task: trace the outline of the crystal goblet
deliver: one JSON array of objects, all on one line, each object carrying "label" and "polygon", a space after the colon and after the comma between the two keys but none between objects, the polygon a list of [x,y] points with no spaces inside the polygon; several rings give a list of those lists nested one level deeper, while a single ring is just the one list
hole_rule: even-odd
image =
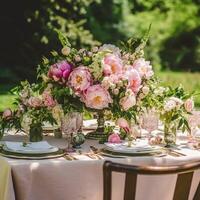
[{"label": "crystal goblet", "polygon": [[158,117],[157,113],[155,111],[151,111],[151,110],[146,112],[142,115],[141,124],[141,128],[145,129],[146,131],[147,129],[148,135],[147,137],[150,137],[152,132],[153,131],[157,129],[158,127],[159,120]]},{"label": "crystal goblet", "polygon": [[73,134],[77,131],[77,124],[76,115],[73,113],[69,113],[65,115],[61,120],[61,128],[62,132],[65,137],[67,141],[67,146],[66,151],[68,152],[72,152],[74,151],[71,144],[72,142],[72,138]]}]

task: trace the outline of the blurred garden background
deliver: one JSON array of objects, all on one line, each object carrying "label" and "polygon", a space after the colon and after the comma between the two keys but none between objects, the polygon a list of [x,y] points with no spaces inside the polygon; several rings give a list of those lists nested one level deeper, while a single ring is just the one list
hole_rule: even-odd
[{"label": "blurred garden background", "polygon": [[[25,0],[15,1],[7,0],[0,6],[0,24],[1,28],[0,33],[0,110],[11,105],[14,97],[8,91],[22,80],[27,79],[34,83],[37,65],[43,56],[47,56],[51,50],[59,50],[61,47],[56,35],[55,29],[65,32],[72,44],[77,47],[87,47],[97,45],[103,43],[111,43],[118,44],[118,40],[125,40],[131,37],[141,37],[149,27],[149,24],[152,24],[149,41],[145,53],[146,57],[150,60],[160,79],[162,79],[164,85],[177,85],[182,84],[186,90],[200,92],[200,0],[58,0]],[[200,106],[200,96],[195,99],[196,105]]]}]

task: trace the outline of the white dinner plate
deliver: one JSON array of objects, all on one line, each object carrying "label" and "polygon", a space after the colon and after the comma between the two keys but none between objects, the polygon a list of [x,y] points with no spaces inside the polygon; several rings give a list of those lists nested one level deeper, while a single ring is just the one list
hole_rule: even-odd
[{"label": "white dinner plate", "polygon": [[5,145],[3,147],[4,150],[10,152],[16,153],[29,154],[38,154],[51,153],[55,152],[59,150],[58,147],[53,146],[49,144],[45,141],[40,141],[42,142],[37,142],[29,143],[25,146],[24,147],[22,142],[5,142]]}]

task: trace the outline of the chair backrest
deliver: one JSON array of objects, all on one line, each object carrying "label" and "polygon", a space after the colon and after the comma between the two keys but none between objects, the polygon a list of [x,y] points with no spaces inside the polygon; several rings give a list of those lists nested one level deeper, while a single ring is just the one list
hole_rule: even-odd
[{"label": "chair backrest", "polygon": [[[200,161],[198,162],[194,162],[182,165],[170,166],[139,166],[127,165],[118,163],[114,163],[110,161],[105,161],[103,168],[103,175],[104,181],[103,179],[104,189],[103,200],[111,200],[112,188],[112,172],[116,172],[125,173],[125,181],[124,196],[124,200],[135,200],[136,193],[137,175],[158,175],[173,174],[177,174],[178,176],[176,182],[175,190],[174,191],[173,200],[188,200],[188,198],[192,181],[194,170],[199,169],[200,167]],[[200,200],[200,184],[199,184],[193,200]]]}]

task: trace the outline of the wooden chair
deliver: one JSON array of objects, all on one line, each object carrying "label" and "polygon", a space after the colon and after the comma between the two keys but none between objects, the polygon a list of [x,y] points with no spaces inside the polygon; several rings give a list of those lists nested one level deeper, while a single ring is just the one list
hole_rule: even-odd
[{"label": "wooden chair", "polygon": [[[110,161],[105,161],[103,168],[103,180],[104,188],[103,200],[111,200],[111,196],[112,192],[111,190],[112,186],[112,172],[116,172],[125,173],[126,176],[125,181],[124,196],[124,200],[135,200],[136,193],[137,175],[157,175],[176,174],[178,175],[174,192],[173,199],[174,200],[188,200],[190,189],[194,171],[195,170],[200,168],[200,161],[177,166],[136,166],[114,163]],[[194,197],[193,200],[200,200],[200,182]]]}]

